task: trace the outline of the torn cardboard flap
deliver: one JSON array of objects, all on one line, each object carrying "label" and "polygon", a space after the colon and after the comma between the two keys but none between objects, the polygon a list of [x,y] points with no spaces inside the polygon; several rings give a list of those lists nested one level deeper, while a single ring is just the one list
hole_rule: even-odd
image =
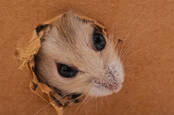
[{"label": "torn cardboard flap", "polygon": [[[30,85],[30,87],[32,91],[33,92],[40,97],[45,101],[48,103],[50,103],[56,110],[58,114],[59,115],[63,115],[63,107],[60,107],[55,104],[54,100],[50,97],[50,92],[53,90],[46,85],[46,84],[39,82],[36,75],[33,70],[35,62],[34,61],[34,55],[38,53],[40,46],[41,48],[41,39],[40,41],[41,37],[45,34],[44,33],[42,30],[39,32],[39,36],[36,31],[36,29],[33,33],[33,35],[31,39],[28,44],[28,46],[23,50],[25,50],[23,54],[20,57],[20,59],[24,62],[20,65],[19,69],[21,69],[21,70],[25,68],[27,68],[30,72],[31,70],[32,75],[32,79]],[[51,20],[47,21],[47,24],[52,22],[52,21],[57,19],[59,17],[57,17]]]},{"label": "torn cardboard flap", "polygon": [[[54,90],[46,84],[41,82],[40,82],[34,69],[35,64],[34,59],[35,56],[39,50],[39,49],[41,46],[41,38],[49,31],[49,27],[43,25],[47,25],[52,24],[62,16],[64,15],[60,15],[52,19],[47,21],[40,26],[39,28],[37,27],[35,31],[34,30],[33,35],[26,48],[24,48],[24,52],[23,53],[20,57],[20,58],[23,62],[19,68],[20,69],[22,69],[27,68],[32,74],[32,78],[30,85],[30,87],[33,93],[34,93],[40,97],[45,101],[48,103],[50,103],[56,110],[58,114],[59,115],[63,115],[63,107],[64,107],[72,103],[76,103],[77,100],[71,99],[70,99],[72,95],[71,95],[64,97],[63,98],[56,94]],[[78,101],[81,101],[84,97],[84,95],[81,95]],[[89,21],[93,21],[90,19],[86,19],[85,17],[81,17],[81,18],[81,19],[85,19]],[[99,25],[102,27],[104,27],[100,25],[101,24],[97,24]],[[59,99],[58,101],[55,99]],[[80,18],[80,16],[78,16],[79,18]],[[62,104],[63,102],[63,106]]]},{"label": "torn cardboard flap", "polygon": [[[30,85],[30,87],[35,94],[36,94],[48,103],[49,103],[55,108],[59,115],[62,115],[63,113],[63,107],[73,103],[77,103],[84,99],[85,95],[81,94],[77,96],[77,94],[73,94],[64,96],[62,97],[61,95],[57,94],[55,90],[47,84],[44,83],[39,80],[38,77],[37,73],[34,68],[35,68],[35,60],[34,58],[38,51],[41,46],[41,38],[49,32],[49,24],[56,24],[55,20],[56,21],[63,16],[65,15],[63,14],[64,15],[60,15],[44,23],[36,28],[36,29],[33,33],[32,39],[29,42],[28,46],[24,49],[24,53],[22,54],[20,58],[21,58],[23,62],[20,67],[20,69],[27,68],[32,74],[32,79]],[[106,31],[103,25],[101,24],[100,24],[94,20],[91,19],[83,16],[84,17],[77,15],[76,16],[83,21],[88,21],[93,22],[101,28],[105,35],[106,35]],[[72,99],[73,95],[76,95],[78,98],[78,100],[73,98]],[[71,11],[70,11],[66,13],[71,13]]]}]

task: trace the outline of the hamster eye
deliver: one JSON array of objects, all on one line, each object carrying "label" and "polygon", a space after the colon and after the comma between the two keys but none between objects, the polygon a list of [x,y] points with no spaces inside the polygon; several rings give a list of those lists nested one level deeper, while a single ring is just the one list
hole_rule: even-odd
[{"label": "hamster eye", "polygon": [[93,42],[95,49],[95,50],[100,51],[104,49],[106,45],[106,41],[103,35],[102,34],[95,31],[94,30],[93,37]]},{"label": "hamster eye", "polygon": [[69,78],[75,77],[78,72],[75,68],[69,66],[64,64],[57,64],[57,68],[58,72],[62,77]]}]

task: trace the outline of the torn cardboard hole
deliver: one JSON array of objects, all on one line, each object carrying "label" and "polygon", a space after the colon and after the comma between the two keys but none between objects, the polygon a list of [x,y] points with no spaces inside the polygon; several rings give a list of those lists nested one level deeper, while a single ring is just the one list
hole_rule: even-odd
[{"label": "torn cardboard hole", "polygon": [[[57,89],[53,87],[51,87],[47,84],[41,81],[38,76],[37,74],[37,70],[35,67],[35,56],[39,50],[40,46],[41,48],[42,37],[49,32],[49,28],[48,26],[53,23],[64,15],[65,14],[62,14],[40,25],[34,30],[33,35],[28,45],[24,50],[25,50],[23,54],[22,54],[20,58],[21,58],[23,62],[20,67],[20,69],[27,68],[32,74],[32,79],[30,85],[30,87],[33,93],[34,93],[40,97],[45,101],[48,103],[50,103],[56,110],[58,114],[59,115],[63,115],[63,108],[70,104],[75,103],[77,103],[84,99],[85,96],[82,94],[83,95],[76,94],[72,94],[65,97],[62,97],[60,91]],[[78,16],[81,20],[85,22],[87,21],[91,21],[104,30],[104,34],[106,34],[104,27],[100,24],[93,20],[86,17]]]}]

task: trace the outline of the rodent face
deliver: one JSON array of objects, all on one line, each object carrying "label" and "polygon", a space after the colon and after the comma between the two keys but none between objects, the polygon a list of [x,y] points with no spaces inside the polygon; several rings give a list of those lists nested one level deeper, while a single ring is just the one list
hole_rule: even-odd
[{"label": "rodent face", "polygon": [[91,96],[103,96],[111,94],[119,91],[122,85],[124,78],[124,73],[121,61],[117,54],[113,40],[109,39],[104,33],[102,29],[91,21],[83,20],[78,17],[72,13],[65,13],[60,19],[49,26],[49,31],[43,38],[42,45],[37,55],[38,61],[36,64],[37,69],[43,80],[47,82],[48,84],[57,88],[63,90],[67,93],[82,93]]}]

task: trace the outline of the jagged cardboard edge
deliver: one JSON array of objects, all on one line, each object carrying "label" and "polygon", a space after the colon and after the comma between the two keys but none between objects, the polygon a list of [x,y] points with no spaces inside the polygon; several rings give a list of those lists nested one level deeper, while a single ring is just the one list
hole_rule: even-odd
[{"label": "jagged cardboard edge", "polygon": [[[50,92],[53,90],[50,88],[45,84],[38,81],[36,75],[33,70],[35,64],[34,59],[34,55],[38,53],[40,46],[41,48],[41,40],[40,40],[43,35],[44,35],[44,31],[41,30],[39,33],[39,36],[36,31],[37,30],[34,30],[33,35],[26,48],[24,48],[24,53],[21,55],[20,59],[22,60],[22,64],[20,65],[19,69],[22,70],[25,68],[30,71],[32,75],[32,79],[30,83],[30,87],[33,93],[34,93],[40,97],[46,102],[51,104],[56,110],[58,114],[59,115],[63,115],[63,107],[60,107],[55,104],[53,99],[50,96]],[[76,15],[79,17],[79,18],[94,22],[95,24],[99,26],[103,29],[105,34],[107,34],[106,33],[105,29],[103,25],[90,18],[83,16]],[[42,25],[46,24],[50,24],[52,23],[61,17],[64,14],[61,14],[50,20],[49,20],[42,24]]]}]

